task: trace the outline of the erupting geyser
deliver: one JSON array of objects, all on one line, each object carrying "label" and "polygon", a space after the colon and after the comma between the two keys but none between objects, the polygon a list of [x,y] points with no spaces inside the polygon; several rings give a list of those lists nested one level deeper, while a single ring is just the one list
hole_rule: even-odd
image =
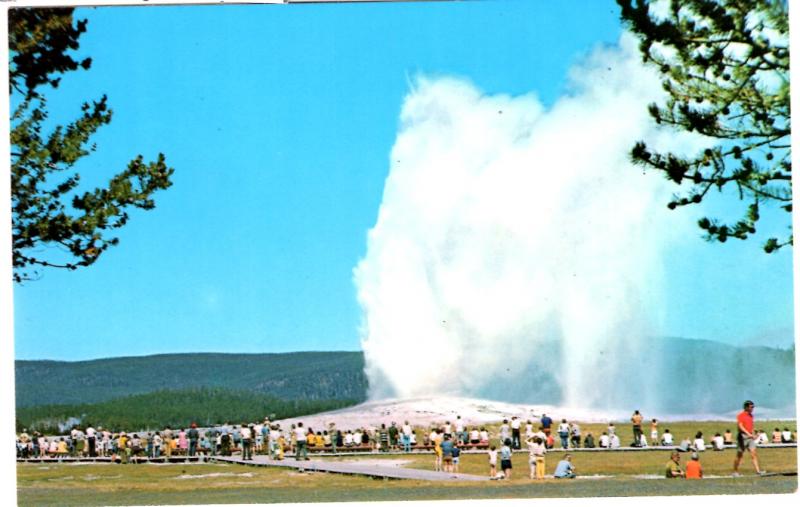
[{"label": "erupting geyser", "polygon": [[619,47],[598,49],[572,72],[570,92],[547,109],[533,96],[484,95],[468,82],[450,78],[418,78],[405,100],[376,225],[369,231],[367,253],[353,272],[363,313],[362,338],[371,398],[428,396],[439,394],[606,409],[655,406],[658,384],[641,379],[641,358],[648,356],[646,337],[661,332],[662,266],[669,244],[681,235],[697,242],[691,215],[671,213],[664,206],[673,190],[659,174],[643,173],[629,163],[628,152],[639,138],[662,149],[692,151],[703,148],[702,139],[656,129],[647,113],[647,104],[661,97],[658,77],[643,68],[633,40],[623,36]]}]

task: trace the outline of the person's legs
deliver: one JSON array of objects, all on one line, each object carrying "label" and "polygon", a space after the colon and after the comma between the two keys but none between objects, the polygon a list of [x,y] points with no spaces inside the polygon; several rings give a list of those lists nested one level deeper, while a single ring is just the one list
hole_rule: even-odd
[{"label": "person's legs", "polygon": [[752,462],[757,473],[762,473],[761,468],[760,470],[759,463],[757,453],[755,446],[754,446],[749,449],[749,450]]},{"label": "person's legs", "polygon": [[537,457],[536,460],[536,478],[539,479],[544,479],[545,471],[545,461],[544,457]]}]

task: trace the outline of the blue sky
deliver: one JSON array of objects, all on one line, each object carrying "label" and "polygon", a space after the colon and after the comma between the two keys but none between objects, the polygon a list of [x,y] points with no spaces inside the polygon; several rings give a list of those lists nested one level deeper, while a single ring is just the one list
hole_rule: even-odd
[{"label": "blue sky", "polygon": [[[94,266],[74,272],[46,271],[40,280],[14,286],[15,352],[16,359],[78,359],[173,352],[267,352],[359,349],[359,311],[351,270],[365,253],[367,230],[375,224],[401,105],[415,75],[466,77],[484,92],[517,95],[533,91],[548,106],[565,92],[568,67],[598,45],[616,43],[622,31],[614,1],[518,1],[439,3],[81,8],[76,16],[90,20],[78,54],[93,57],[92,69],[64,75],[60,88],[47,93],[54,121],[65,121],[76,116],[80,102],[107,94],[115,118],[94,137],[99,149],[77,166],[86,185],[103,182],[139,153],[152,160],[162,151],[175,171],[173,188],[156,195],[156,210],[136,213],[119,235],[121,245],[106,252]],[[698,236],[682,243],[669,255],[667,317],[662,334],[740,343],[763,337],[785,342],[793,335],[791,249],[767,257],[755,241],[722,245],[704,243]]]}]

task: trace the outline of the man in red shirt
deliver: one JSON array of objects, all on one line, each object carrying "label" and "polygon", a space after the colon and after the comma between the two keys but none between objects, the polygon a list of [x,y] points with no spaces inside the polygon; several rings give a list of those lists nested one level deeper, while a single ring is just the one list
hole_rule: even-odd
[{"label": "man in red shirt", "polygon": [[755,470],[758,474],[762,475],[766,472],[760,469],[756,449],[756,436],[754,432],[753,412],[754,404],[752,401],[748,400],[743,403],[743,411],[737,415],[737,421],[738,430],[737,437],[737,455],[734,462],[734,469],[733,476],[737,477],[740,475],[738,471],[744,452],[749,451]]}]

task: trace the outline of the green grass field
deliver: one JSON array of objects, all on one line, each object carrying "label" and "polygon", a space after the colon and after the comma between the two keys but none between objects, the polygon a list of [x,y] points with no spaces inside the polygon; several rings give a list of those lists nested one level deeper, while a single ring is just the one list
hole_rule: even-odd
[{"label": "green grass field", "polygon": [[[123,505],[305,502],[564,497],[793,493],[797,490],[797,476],[756,477],[748,458],[743,462],[741,478],[730,478],[734,450],[719,452],[707,451],[700,456],[706,476],[720,476],[699,481],[669,480],[644,476],[662,476],[669,451],[575,453],[573,461],[580,475],[601,477],[561,481],[552,479],[536,482],[528,479],[527,454],[514,454],[512,479],[478,484],[466,482],[438,483],[399,480],[387,481],[361,477],[224,464],[170,465],[112,465],[20,464],[17,468],[19,505]],[[763,467],[771,472],[797,472],[797,450],[793,448],[761,448],[759,454]],[[432,468],[432,455],[377,456],[316,459],[407,459],[406,467]],[[475,474],[489,474],[486,454],[470,454],[462,457],[461,472]],[[551,474],[562,452],[556,451],[547,455],[547,473]]]}]

